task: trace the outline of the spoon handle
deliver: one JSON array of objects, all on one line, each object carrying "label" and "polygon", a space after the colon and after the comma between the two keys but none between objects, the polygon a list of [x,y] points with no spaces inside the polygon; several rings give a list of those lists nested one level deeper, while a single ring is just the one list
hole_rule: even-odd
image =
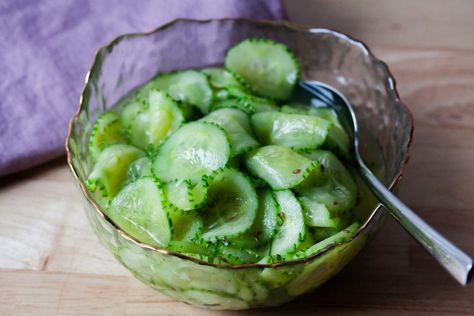
[{"label": "spoon handle", "polygon": [[377,198],[389,211],[392,216],[397,220],[412,237],[416,240],[462,285],[469,283],[472,278],[472,267],[473,263],[470,257],[440,234],[417,215],[382,184],[366,165],[359,160],[360,170],[364,180]]}]

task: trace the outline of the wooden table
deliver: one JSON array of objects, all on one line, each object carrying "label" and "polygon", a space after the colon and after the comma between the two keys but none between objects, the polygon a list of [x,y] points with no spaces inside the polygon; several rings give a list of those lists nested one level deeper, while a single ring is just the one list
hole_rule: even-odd
[{"label": "wooden table", "polygon": [[[71,181],[63,158],[30,171],[0,180],[0,315],[28,314],[33,315],[77,314],[82,315],[234,315],[341,314],[459,314],[474,315],[474,285],[464,288],[451,279],[391,218],[380,234],[343,272],[319,289],[279,308],[242,312],[211,312],[185,305],[153,291],[130,276],[99,243],[88,225],[79,201],[79,195]],[[397,79],[401,97],[412,108],[416,125],[410,160],[400,194],[402,198],[430,223],[469,253],[474,253],[474,0],[379,1],[375,0],[308,1],[286,1],[290,18],[294,21],[313,26],[334,28],[366,41],[377,55],[388,63]]]}]

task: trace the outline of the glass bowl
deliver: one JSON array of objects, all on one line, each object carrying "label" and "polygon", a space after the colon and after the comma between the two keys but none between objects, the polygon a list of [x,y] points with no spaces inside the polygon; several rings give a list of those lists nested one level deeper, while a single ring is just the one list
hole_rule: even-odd
[{"label": "glass bowl", "polygon": [[402,175],[402,168],[407,160],[413,127],[411,114],[398,98],[394,80],[386,65],[375,57],[364,44],[340,33],[325,29],[308,29],[280,21],[263,21],[244,19],[223,19],[202,21],[179,19],[148,33],[129,34],[118,37],[109,44],[99,49],[86,79],[78,110],[71,120],[66,145],[68,162],[75,182],[80,190],[89,222],[103,245],[139,280],[162,293],[187,303],[218,309],[246,309],[256,307],[279,305],[319,286],[337,273],[357,254],[367,241],[382,225],[385,212],[361,183],[361,198],[355,213],[363,225],[350,241],[330,246],[307,258],[272,264],[216,265],[141,243],[118,228],[104,213],[88,192],[84,184],[92,166],[87,157],[88,140],[92,125],[100,114],[111,107],[130,91],[148,81],[158,73],[174,70],[222,65],[227,49],[242,40],[251,37],[266,37],[285,43],[293,50],[301,62],[302,79],[322,81],[335,87],[349,99],[355,108],[362,130],[361,144],[364,158],[387,186],[393,189]]}]

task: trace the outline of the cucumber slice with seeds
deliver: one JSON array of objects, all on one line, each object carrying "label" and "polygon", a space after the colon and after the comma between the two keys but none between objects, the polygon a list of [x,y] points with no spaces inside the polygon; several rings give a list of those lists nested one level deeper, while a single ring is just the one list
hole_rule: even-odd
[{"label": "cucumber slice with seeds", "polygon": [[152,175],[151,164],[151,159],[148,157],[144,157],[136,160],[129,164],[127,172],[128,176],[128,183],[133,182],[143,177],[151,177]]},{"label": "cucumber slice with seeds", "polygon": [[303,155],[319,163],[324,171],[320,173],[325,180],[322,184],[313,186],[303,183],[299,186],[295,187],[295,191],[300,195],[307,197],[317,202],[324,204],[333,216],[348,212],[354,207],[357,201],[357,187],[351,174],[340,161],[332,152],[324,150],[317,150],[305,153]]},{"label": "cucumber slice with seeds", "polygon": [[259,146],[259,143],[254,139],[249,120],[248,115],[242,111],[234,108],[223,108],[212,112],[200,120],[207,122],[215,123],[224,129],[232,147],[232,157],[254,149]]},{"label": "cucumber slice with seeds", "polygon": [[157,182],[152,178],[142,178],[132,183],[127,185],[112,201],[106,212],[109,217],[124,231],[142,242],[155,246],[166,246],[171,239],[173,231],[169,211],[169,207],[165,202],[163,194]]},{"label": "cucumber slice with seeds", "polygon": [[324,204],[313,200],[303,196],[299,198],[300,203],[303,207],[305,218],[305,222],[308,226],[315,227],[330,227],[335,228],[339,226],[340,220],[338,217],[333,218],[331,214],[327,208]]},{"label": "cucumber slice with seeds", "polygon": [[263,179],[275,190],[283,190],[295,187],[299,184],[312,172],[319,166],[319,164],[287,148],[273,145],[261,147],[249,153],[245,161],[245,165],[250,172]]},{"label": "cucumber slice with seeds", "polygon": [[171,208],[170,215],[172,223],[173,229],[173,240],[178,241],[194,241],[199,238],[202,234],[203,230],[203,224],[202,220],[197,212],[193,211],[185,211],[175,208]]},{"label": "cucumber slice with seeds", "polygon": [[224,108],[235,108],[241,110],[247,114],[250,114],[255,113],[256,109],[250,104],[240,99],[236,98],[227,98],[225,99],[219,99],[213,103],[211,107],[213,112],[214,111]]},{"label": "cucumber slice with seeds", "polygon": [[129,164],[139,158],[143,157],[145,153],[139,149],[133,146],[122,144],[117,144],[106,147],[99,155],[91,173],[87,180],[87,187],[89,191],[93,192],[97,189],[100,190],[102,197],[113,198],[121,188],[127,178],[127,168]]},{"label": "cucumber slice with seeds", "polygon": [[302,252],[295,254],[296,257],[304,257],[312,255],[319,252],[332,244],[345,242],[351,238],[360,226],[360,225],[357,221],[350,225],[350,226],[327,238],[302,251]]},{"label": "cucumber slice with seeds", "polygon": [[184,122],[184,117],[182,112],[175,101],[169,97],[165,92],[154,90],[149,93],[149,112],[148,112],[150,121],[149,132],[149,143],[155,148],[162,143],[163,140],[179,128]]},{"label": "cucumber slice with seeds", "polygon": [[201,112],[206,113],[209,111],[209,107],[212,100],[212,90],[208,82],[206,75],[200,72],[192,70],[185,70],[187,71],[182,71],[163,74],[154,79],[149,83],[149,87],[153,89],[158,89],[167,91],[173,99],[186,102],[199,108]]},{"label": "cucumber slice with seeds", "polygon": [[147,110],[140,110],[128,124],[127,133],[132,144],[145,150],[150,149],[154,150],[161,144],[163,140],[176,130],[184,121],[184,117],[176,102],[163,92],[156,90],[150,90],[146,104]]},{"label": "cucumber slice with seeds", "polygon": [[244,233],[250,229],[255,219],[258,206],[258,200],[257,195],[249,179],[240,172],[234,169],[226,168],[218,171],[209,184],[208,193],[208,200],[205,206],[199,210],[203,218],[205,231],[203,235],[203,239],[209,241],[213,241],[224,238],[231,238]]},{"label": "cucumber slice with seeds", "polygon": [[291,95],[294,87],[299,79],[300,73],[299,65],[293,53],[285,45],[266,39],[249,39],[241,42],[228,51],[225,61],[225,67],[235,74],[247,84],[249,88],[253,90],[258,94],[266,97],[283,100],[288,99]]},{"label": "cucumber slice with seeds", "polygon": [[331,123],[328,121],[315,117],[306,115],[279,113],[281,112],[265,112],[263,113],[257,113],[251,116],[251,122],[259,141],[263,144],[268,145],[272,144],[287,147],[296,150],[303,150],[316,149],[326,141]]},{"label": "cucumber slice with seeds", "polygon": [[178,208],[185,211],[192,210],[201,207],[207,199],[208,176],[204,176],[202,179],[195,184],[189,179],[185,180],[177,180],[171,181],[165,184],[164,187],[165,196],[166,196],[169,202]]},{"label": "cucumber slice with seeds", "polygon": [[193,122],[185,125],[180,128],[166,140],[158,150],[153,162],[153,170],[154,174],[160,181],[167,182],[178,179],[179,180],[191,179],[193,181],[197,181],[204,175],[225,166],[230,156],[230,145],[224,131],[219,126],[204,122]]},{"label": "cucumber slice with seeds", "polygon": [[295,103],[293,104],[285,105],[281,107],[281,112],[285,113],[296,114],[302,114],[315,116],[326,120],[332,123],[325,143],[325,147],[329,148],[349,160],[350,154],[350,140],[347,134],[342,126],[339,121],[336,113],[332,109],[325,107],[321,108],[317,108],[309,106],[304,104]]},{"label": "cucumber slice with seeds", "polygon": [[259,205],[256,218],[250,230],[243,235],[235,239],[230,240],[231,246],[241,249],[255,249],[266,245],[271,239],[276,232],[277,228],[277,217],[279,213],[279,208],[270,190],[266,189],[258,195],[259,199]]},{"label": "cucumber slice with seeds", "polygon": [[304,241],[306,232],[303,214],[301,206],[293,193],[289,190],[279,191],[274,192],[275,198],[281,209],[280,213],[283,223],[274,237],[271,246],[271,255],[274,256],[278,255],[281,256],[285,256],[294,252],[295,252],[299,244]]},{"label": "cucumber slice with seeds", "polygon": [[125,139],[122,133],[121,128],[119,116],[114,112],[105,112],[98,118],[92,129],[89,141],[89,153],[94,162],[97,158],[102,150],[107,146],[114,144],[120,143],[124,143]]}]

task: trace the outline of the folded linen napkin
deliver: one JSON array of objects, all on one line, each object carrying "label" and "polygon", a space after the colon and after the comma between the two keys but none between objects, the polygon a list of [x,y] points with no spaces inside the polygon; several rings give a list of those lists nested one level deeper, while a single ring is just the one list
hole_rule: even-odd
[{"label": "folded linen napkin", "polygon": [[34,166],[63,155],[68,122],[77,107],[84,78],[97,48],[107,43],[115,37],[123,33],[148,31],[176,18],[186,18],[203,19],[242,16],[263,19],[279,19],[286,18],[281,0],[143,0],[139,1],[91,0],[78,1],[74,0],[7,0],[0,3],[0,176],[10,174]]}]

